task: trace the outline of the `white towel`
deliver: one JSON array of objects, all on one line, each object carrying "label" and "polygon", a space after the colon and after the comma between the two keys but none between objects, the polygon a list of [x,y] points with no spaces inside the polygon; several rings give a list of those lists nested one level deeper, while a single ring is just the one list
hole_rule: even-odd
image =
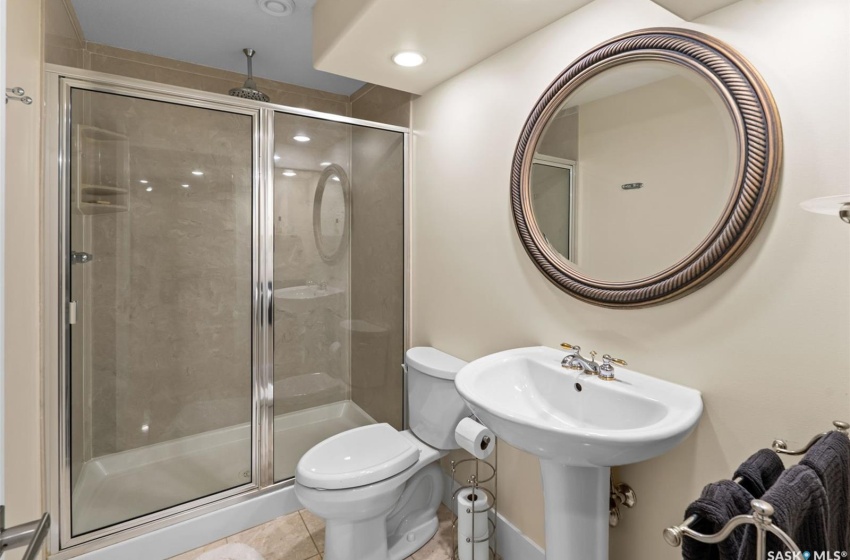
[{"label": "white towel", "polygon": [[201,555],[197,560],[264,560],[263,556],[253,548],[247,545],[240,543],[230,543],[206,552]]}]

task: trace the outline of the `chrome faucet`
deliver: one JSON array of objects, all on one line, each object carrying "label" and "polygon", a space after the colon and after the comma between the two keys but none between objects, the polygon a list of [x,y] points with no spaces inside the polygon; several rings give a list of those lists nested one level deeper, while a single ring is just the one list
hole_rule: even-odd
[{"label": "chrome faucet", "polygon": [[581,350],[580,346],[576,346],[564,342],[560,346],[571,351],[562,359],[561,365],[563,367],[582,372],[583,374],[598,375],[600,365],[595,361],[596,351],[590,351],[590,360],[585,358],[580,354]]},{"label": "chrome faucet", "polygon": [[561,347],[571,351],[563,358],[561,363],[562,367],[582,372],[582,374],[594,375],[598,375],[600,379],[607,381],[611,381],[615,380],[615,376],[613,364],[621,366],[627,366],[627,361],[618,358],[614,358],[608,354],[603,355],[603,363],[600,364],[595,361],[596,351],[590,351],[590,361],[580,355],[581,347],[562,342]]}]

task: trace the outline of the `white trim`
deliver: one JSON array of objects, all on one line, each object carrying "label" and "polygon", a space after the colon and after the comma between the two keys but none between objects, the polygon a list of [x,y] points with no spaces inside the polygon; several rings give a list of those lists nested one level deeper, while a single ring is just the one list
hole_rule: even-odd
[{"label": "white trim", "polygon": [[0,260],[0,505],[5,505],[5,394],[5,267],[6,191],[5,186],[6,166],[5,162],[7,125],[5,96],[6,80],[6,57],[8,52],[7,43],[6,23],[7,11],[6,0],[0,0],[0,56],[0,84],[4,93],[4,103],[0,111],[0,245],[3,249],[4,258]]},{"label": "white trim", "polygon": [[[545,551],[501,514],[497,512],[496,532],[497,536],[497,554],[504,560],[545,560]],[[452,490],[453,482],[450,475],[444,472],[444,489],[442,501],[447,508],[452,509]]]},{"label": "white trim", "polygon": [[538,163],[551,166],[566,168],[573,168],[577,165],[575,160],[563,158],[536,153],[533,158],[533,163]]}]

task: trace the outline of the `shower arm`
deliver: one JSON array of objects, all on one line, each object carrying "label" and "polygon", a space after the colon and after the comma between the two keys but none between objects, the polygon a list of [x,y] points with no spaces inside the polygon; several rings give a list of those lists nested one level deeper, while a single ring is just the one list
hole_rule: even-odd
[{"label": "shower arm", "polygon": [[248,76],[245,83],[245,87],[249,87],[252,89],[257,89],[256,84],[253,78],[252,63],[252,58],[256,51],[250,48],[244,48],[243,51],[247,58],[247,70]]}]

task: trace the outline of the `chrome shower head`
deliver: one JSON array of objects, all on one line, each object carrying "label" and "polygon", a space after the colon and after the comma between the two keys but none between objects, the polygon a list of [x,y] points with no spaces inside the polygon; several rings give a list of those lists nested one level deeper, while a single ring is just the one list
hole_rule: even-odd
[{"label": "chrome shower head", "polygon": [[252,69],[252,58],[256,52],[250,48],[245,48],[243,51],[247,58],[248,70],[248,76],[243,86],[239,88],[234,88],[229,91],[229,95],[237,97],[250,99],[265,102],[269,102],[269,96],[259,91],[253,78]]}]

